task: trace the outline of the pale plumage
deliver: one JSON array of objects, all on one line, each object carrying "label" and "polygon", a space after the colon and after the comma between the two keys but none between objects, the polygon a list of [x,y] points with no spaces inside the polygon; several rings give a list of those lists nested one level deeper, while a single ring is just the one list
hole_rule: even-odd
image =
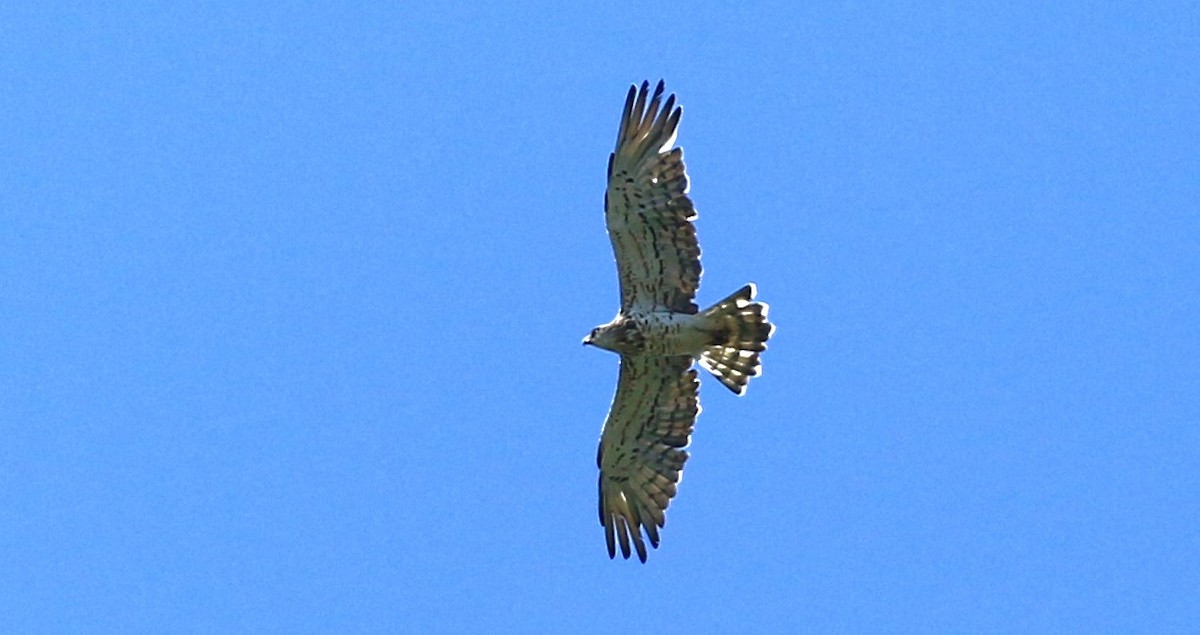
[{"label": "pale plumage", "polygon": [[611,323],[594,329],[584,342],[621,354],[620,376],[610,413],[605,422],[598,451],[600,523],[604,526],[609,555],[613,558],[619,549],[625,559],[635,552],[643,563],[647,558],[646,541],[657,548],[667,508],[677,490],[694,422],[699,412],[697,372],[691,368],[696,359],[734,393],[744,394],[748,379],[761,373],[759,357],[774,328],[767,320],[767,305],[754,301],[755,287],[749,284],[702,313],[694,302],[701,275],[700,252],[692,220],[697,216],[688,194],[688,182],[681,149],[673,147],[682,111],[671,94],[663,103],[664,84],[660,80],[651,97],[648,82],[629,88],[615,150],[609,158],[605,217],[617,264],[621,293],[620,312]]},{"label": "pale plumage", "polygon": [[628,94],[614,152],[610,155],[605,205],[607,226],[617,262],[621,291],[621,313],[659,309],[693,314],[698,311],[694,299],[701,275],[700,252],[694,226],[689,222],[697,216],[687,193],[689,187],[681,148],[672,149],[682,113],[672,94],[658,111],[665,84],[660,81],[647,108],[648,82],[639,92],[632,87]]}]

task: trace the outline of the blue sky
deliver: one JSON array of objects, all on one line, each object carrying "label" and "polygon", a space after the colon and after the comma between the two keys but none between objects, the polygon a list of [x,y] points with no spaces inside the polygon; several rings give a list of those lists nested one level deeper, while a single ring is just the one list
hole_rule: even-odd
[{"label": "blue sky", "polygon": [[[5,7],[0,15],[0,630],[7,632],[846,632],[1192,632],[1200,616],[1200,283],[1200,9],[1182,2],[1124,9],[1079,3],[748,3],[699,3],[590,9],[541,2],[464,6],[123,3]],[[663,77],[685,108],[681,131],[704,254],[703,305],[754,280],[778,327],[760,377],[740,400],[706,377],[692,456],[658,549],[646,564],[608,560],[595,511],[595,444],[615,386],[618,359],[579,341],[616,312],[616,277],[601,212],[605,165],[628,84]]]}]

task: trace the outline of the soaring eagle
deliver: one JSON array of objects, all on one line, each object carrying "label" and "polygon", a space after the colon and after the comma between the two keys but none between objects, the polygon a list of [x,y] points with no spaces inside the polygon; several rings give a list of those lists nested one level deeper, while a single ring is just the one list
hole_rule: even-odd
[{"label": "soaring eagle", "polygon": [[761,374],[760,356],[775,328],[767,321],[768,305],[754,301],[755,285],[749,284],[702,312],[694,302],[701,275],[700,252],[692,220],[696,217],[680,148],[673,147],[682,112],[673,94],[661,103],[665,85],[660,80],[651,98],[648,81],[629,89],[614,151],[609,158],[605,207],[606,224],[617,262],[621,300],[616,319],[591,331],[583,342],[621,354],[620,371],[615,396],[601,435],[597,459],[599,470],[599,518],[604,527],[609,557],[615,557],[618,543],[624,559],[631,556],[631,543],[642,563],[647,559],[644,535],[656,549],[669,501],[675,496],[694,423],[699,412],[696,361],[736,394],[743,395],[750,377]]}]

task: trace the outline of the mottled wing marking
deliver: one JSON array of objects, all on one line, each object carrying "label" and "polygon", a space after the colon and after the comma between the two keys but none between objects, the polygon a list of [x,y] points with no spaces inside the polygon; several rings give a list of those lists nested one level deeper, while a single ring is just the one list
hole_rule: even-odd
[{"label": "mottled wing marking", "polygon": [[609,556],[615,557],[618,543],[623,557],[629,558],[633,547],[642,563],[646,561],[647,554],[643,532],[655,549],[659,543],[659,528],[664,526],[666,509],[674,496],[688,454],[683,450],[689,443],[695,420],[700,411],[697,397],[698,383],[696,371],[690,369],[692,361],[688,356],[668,357],[646,356],[622,356],[619,380],[613,403],[602,432],[597,459],[599,469],[599,518],[605,530]]},{"label": "mottled wing marking", "polygon": [[681,148],[673,148],[682,110],[675,105],[675,96],[670,94],[660,111],[659,106],[665,85],[660,80],[647,107],[649,83],[643,82],[640,91],[631,86],[627,97],[615,150],[610,156],[605,204],[607,226],[617,262],[621,293],[621,311],[627,313],[636,306],[645,310],[662,309],[692,314],[698,310],[694,300],[701,276],[700,251],[692,221],[696,216],[692,202],[687,195],[688,182]]}]

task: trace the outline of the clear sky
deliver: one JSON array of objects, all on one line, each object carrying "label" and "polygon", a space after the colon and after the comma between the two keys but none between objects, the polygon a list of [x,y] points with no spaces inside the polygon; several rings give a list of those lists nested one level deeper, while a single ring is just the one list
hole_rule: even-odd
[{"label": "clear sky", "polygon": [[[0,18],[0,632],[169,632],[1194,633],[1200,614],[1200,9],[1188,1],[1114,8],[1097,3],[846,3],[627,3],[596,11],[562,3],[410,4],[208,3],[7,3]],[[616,273],[601,214],[605,166],[628,85],[663,77],[685,108],[681,130],[704,253],[703,305],[753,280],[779,328],[744,399],[704,376],[692,460],[649,563],[608,559],[596,513],[595,444],[616,383],[617,357],[579,342],[617,311]]]}]

